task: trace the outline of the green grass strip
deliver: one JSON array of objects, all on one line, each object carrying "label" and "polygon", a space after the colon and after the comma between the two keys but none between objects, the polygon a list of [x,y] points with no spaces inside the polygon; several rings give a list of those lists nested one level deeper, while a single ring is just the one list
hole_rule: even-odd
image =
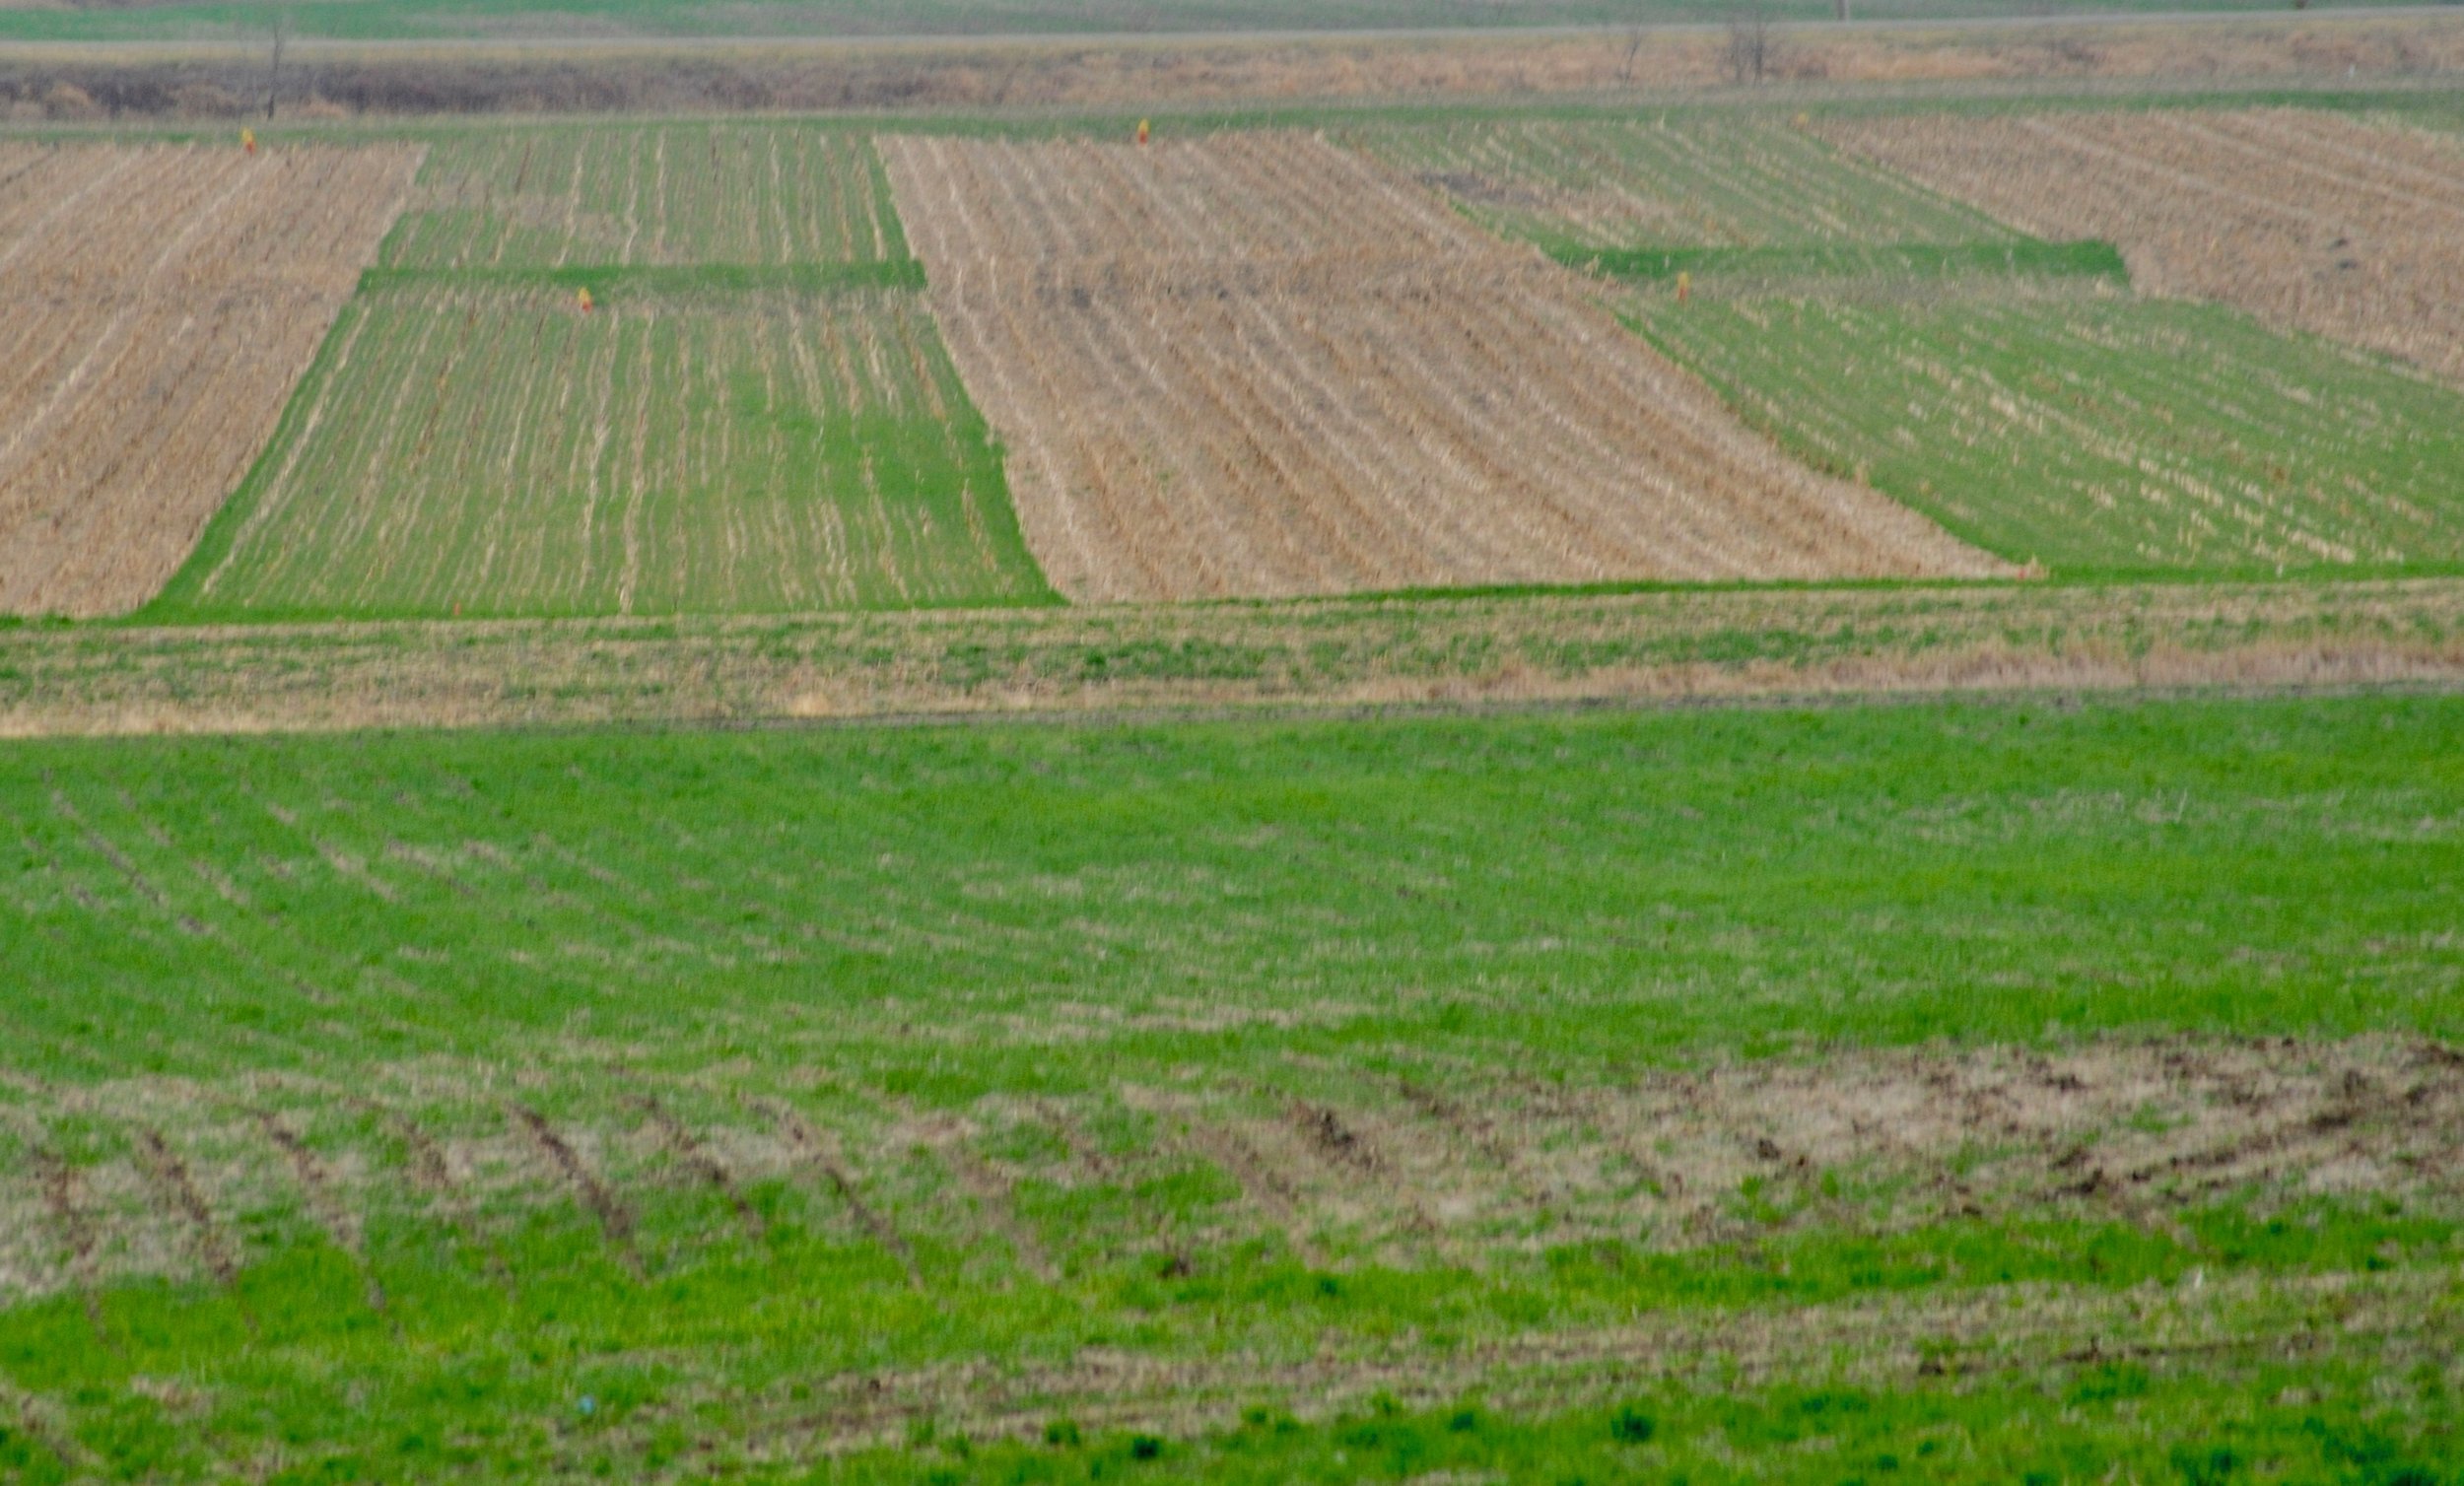
[{"label": "green grass strip", "polygon": [[2129,271],[2117,247],[2097,240],[2058,242],[2030,239],[2011,242],[1861,244],[1737,247],[1664,247],[1604,250],[1576,245],[1552,246],[1550,255],[1569,266],[1622,279],[1661,282],[1681,273],[1799,277],[1944,276],[1964,273],[2001,273],[2106,279],[2127,284]]},{"label": "green grass strip", "polygon": [[910,257],[887,261],[840,263],[663,265],[571,265],[556,267],[425,268],[385,267],[367,269],[359,283],[362,294],[440,287],[537,288],[577,291],[587,288],[597,301],[701,294],[741,294],[771,292],[816,294],[871,289],[923,290],[926,284],[923,265]]}]

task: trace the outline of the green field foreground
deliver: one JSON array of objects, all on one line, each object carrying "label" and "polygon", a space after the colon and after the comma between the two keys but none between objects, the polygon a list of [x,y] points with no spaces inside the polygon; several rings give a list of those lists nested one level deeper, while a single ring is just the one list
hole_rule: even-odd
[{"label": "green field foreground", "polygon": [[1806,1479],[2448,1480],[2459,1457],[2464,982],[2464,699],[2385,696],[2314,701],[1986,705],[1314,723],[26,742],[0,749],[0,923],[13,982],[0,1014],[0,1458],[19,1479]]}]

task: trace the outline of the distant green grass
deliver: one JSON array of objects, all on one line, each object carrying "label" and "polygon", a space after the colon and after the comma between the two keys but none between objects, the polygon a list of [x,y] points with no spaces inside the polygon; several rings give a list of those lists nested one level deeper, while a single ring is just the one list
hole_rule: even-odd
[{"label": "distant green grass", "polygon": [[2275,333],[2224,307],[1981,283],[1932,297],[1905,286],[1796,284],[1788,294],[1700,295],[1681,306],[1665,287],[1624,301],[1636,326],[1802,458],[1837,474],[1859,477],[1988,550],[2068,572],[2175,568],[2216,572],[2400,565],[2449,567],[2464,559],[2464,394],[2324,340]]},{"label": "distant green grass", "polygon": [[1830,243],[1761,247],[1591,248],[1559,245],[1550,254],[1570,266],[1614,277],[1649,282],[1675,279],[1678,274],[1755,279],[1840,278],[1916,285],[1927,279],[1951,279],[1992,274],[2105,280],[2117,285],[2128,284],[2128,267],[2112,244],[2092,241],[2061,242],[2021,239],[1955,243]]},{"label": "distant green grass", "polygon": [[590,123],[433,133],[415,195],[287,408],[273,440],[146,616],[160,620],[776,612],[1056,602],[1019,534],[999,454],[941,345],[869,136],[777,123]]}]

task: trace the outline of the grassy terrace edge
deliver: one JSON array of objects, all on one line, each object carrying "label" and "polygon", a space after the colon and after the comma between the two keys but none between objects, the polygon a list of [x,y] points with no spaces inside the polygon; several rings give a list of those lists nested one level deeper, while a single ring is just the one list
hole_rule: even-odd
[{"label": "grassy terrace edge", "polygon": [[1705,701],[2043,690],[2116,691],[2464,684],[2464,577],[2379,579],[1742,588],[1353,597],[1293,602],[643,619],[0,628],[0,735],[805,720],[926,715]]}]

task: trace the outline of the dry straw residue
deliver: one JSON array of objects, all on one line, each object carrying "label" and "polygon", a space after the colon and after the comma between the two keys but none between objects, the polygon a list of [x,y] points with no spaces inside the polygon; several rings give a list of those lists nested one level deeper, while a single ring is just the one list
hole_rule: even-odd
[{"label": "dry straw residue", "polygon": [[2310,331],[2405,358],[2454,380],[2464,381],[2464,146],[2410,128],[2374,125],[2324,112],[2273,108],[2230,111],[2064,112],[2058,115],[1852,119],[1822,126],[1834,142],[1975,204],[2029,233],[2053,238],[2104,238],[2121,246],[2143,291],[2210,299],[2240,306],[2279,326]]},{"label": "dry straw residue", "polygon": [[1029,543],[1057,587],[1078,601],[1290,595],[1453,584],[2001,573],[2006,567],[1873,492],[1811,473],[1742,427],[1711,394],[1587,302],[1571,274],[1482,234],[1404,180],[1309,135],[1238,134],[1152,146],[907,138],[884,142],[892,179],[965,381],[1010,448],[1010,482]]},{"label": "dry straw residue", "polygon": [[423,152],[412,146],[255,153],[186,147],[106,148],[0,145],[0,344],[11,348],[0,373],[0,613],[95,615],[127,611],[152,596],[176,568],[271,434],[282,407],[402,203]]}]

